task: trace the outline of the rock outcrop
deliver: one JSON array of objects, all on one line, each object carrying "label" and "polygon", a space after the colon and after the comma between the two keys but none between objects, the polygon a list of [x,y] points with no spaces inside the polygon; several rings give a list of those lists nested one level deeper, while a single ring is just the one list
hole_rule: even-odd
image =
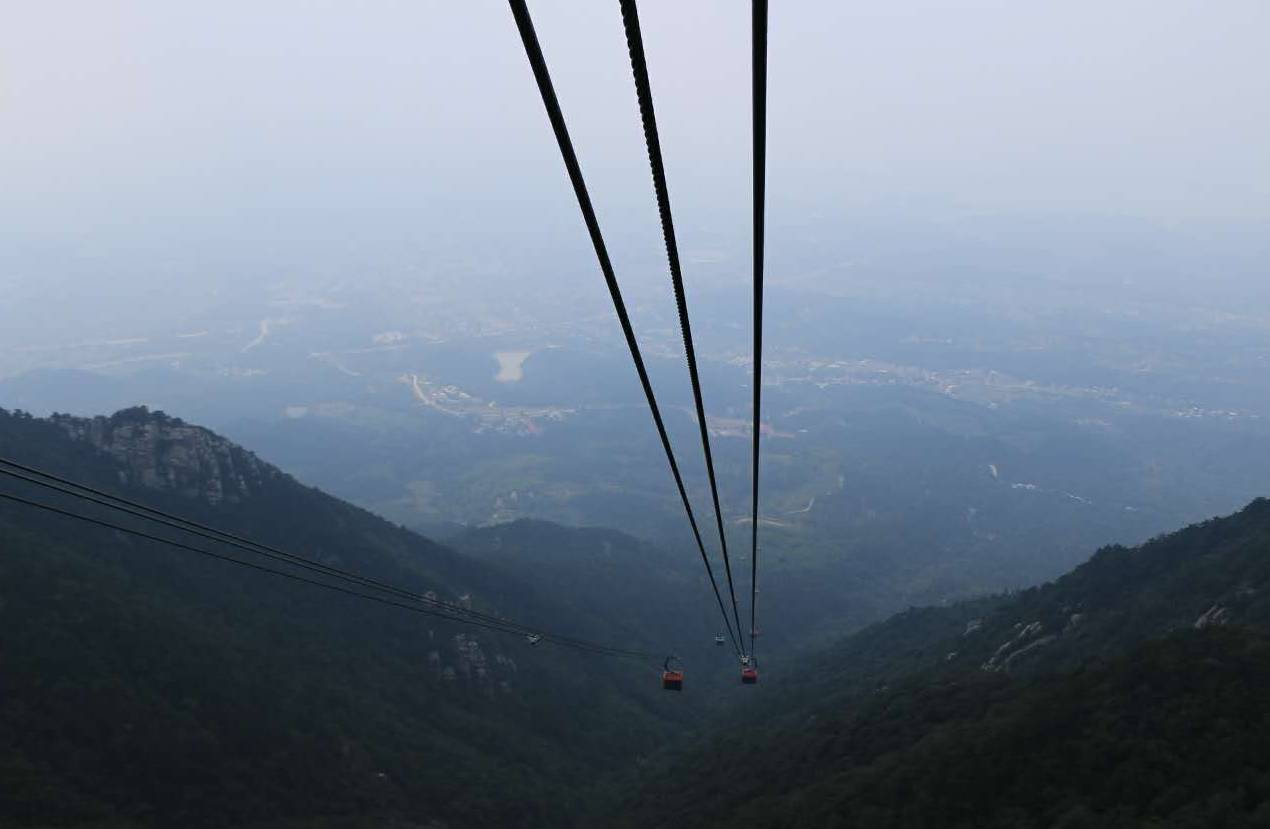
[{"label": "rock outcrop", "polygon": [[187,497],[204,498],[211,504],[246,500],[269,478],[283,476],[281,472],[249,452],[207,430],[144,407],[123,410],[107,417],[82,418],[66,415],[54,415],[52,420],[74,439],[86,442],[116,459],[122,467],[120,483],[176,492]]}]

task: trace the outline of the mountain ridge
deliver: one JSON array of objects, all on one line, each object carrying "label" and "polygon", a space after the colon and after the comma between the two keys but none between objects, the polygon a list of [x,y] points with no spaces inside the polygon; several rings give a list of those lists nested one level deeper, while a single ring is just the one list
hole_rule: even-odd
[{"label": "mountain ridge", "polygon": [[[1068,574],[1040,587],[938,607],[912,609],[850,636],[804,664],[796,676],[769,675],[765,695],[736,713],[754,726],[739,734],[721,732],[661,762],[615,821],[624,826],[725,826],[743,819],[757,826],[1058,826],[1235,826],[1270,815],[1260,804],[1270,800],[1270,757],[1248,760],[1270,731],[1262,702],[1270,668],[1270,502],[1262,497],[1231,516],[1205,521],[1134,547],[1108,546]],[[1093,739],[1095,722],[1105,722],[1109,754],[1080,761],[1109,775],[1118,773],[1113,757],[1127,768],[1150,769],[1153,750],[1174,769],[1186,795],[1165,798],[1166,778],[1152,777],[1114,808],[1114,791],[1079,782],[1078,768],[1063,766],[1058,758],[1080,754],[1072,732]],[[1045,794],[993,799],[994,783],[1034,764],[1058,764]],[[1231,732],[1222,716],[1226,699],[1239,701],[1243,731]],[[965,770],[953,758],[1002,764],[996,776]],[[1233,665],[1223,684],[1205,681],[1206,668]],[[1209,781],[1205,767],[1231,774],[1228,780]],[[1214,752],[1226,744],[1239,762]],[[896,779],[908,779],[913,789],[896,788]]]},{"label": "mountain ridge", "polygon": [[[112,826],[209,825],[345,820],[370,827],[391,820],[519,826],[577,825],[591,809],[593,786],[688,723],[692,705],[669,705],[640,666],[528,645],[522,637],[483,631],[327,593],[307,585],[266,578],[176,550],[4,501],[0,510],[0,641],[7,658],[0,684],[0,766],[10,770],[0,788],[0,823],[77,825],[91,818]],[[504,573],[302,484],[213,432],[138,407],[102,418],[36,418],[0,410],[0,455],[176,514],[392,583],[569,633],[645,645],[639,631],[574,616]],[[96,516],[100,509],[5,478],[4,490]],[[110,519],[134,527],[135,518]]]}]

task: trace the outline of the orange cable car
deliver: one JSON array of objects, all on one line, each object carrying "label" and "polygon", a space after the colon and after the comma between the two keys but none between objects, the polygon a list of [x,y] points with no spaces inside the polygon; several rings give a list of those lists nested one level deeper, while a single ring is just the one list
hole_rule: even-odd
[{"label": "orange cable car", "polygon": [[672,691],[682,691],[684,675],[682,669],[671,667],[671,661],[678,661],[676,657],[668,656],[664,662],[662,676],[662,686],[663,690]]}]

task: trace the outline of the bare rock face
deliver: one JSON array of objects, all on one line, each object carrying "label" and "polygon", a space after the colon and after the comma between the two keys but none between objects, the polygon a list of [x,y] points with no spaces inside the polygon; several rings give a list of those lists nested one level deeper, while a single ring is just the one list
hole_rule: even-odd
[{"label": "bare rock face", "polygon": [[1201,629],[1212,626],[1217,626],[1227,624],[1231,618],[1231,613],[1229,609],[1220,605],[1215,604],[1198,617],[1194,624],[1194,629]]},{"label": "bare rock face", "polygon": [[1022,656],[1033,652],[1053,642],[1057,637],[1053,635],[1042,635],[1045,631],[1039,620],[1025,625],[1016,625],[1017,632],[1015,636],[998,647],[992,657],[981,666],[983,670],[992,672],[1008,671],[1012,663]]},{"label": "bare rock face", "polygon": [[120,411],[108,417],[82,418],[56,414],[52,419],[74,439],[86,442],[115,458],[125,469],[120,482],[175,492],[188,497],[203,498],[213,504],[241,501],[251,496],[268,477],[283,475],[277,469],[259,460],[256,456],[207,430],[143,407]]},{"label": "bare rock face", "polygon": [[508,678],[516,669],[515,661],[496,651],[490,658],[476,637],[467,633],[457,633],[440,649],[430,650],[427,655],[428,665],[434,680],[454,686],[463,694],[477,693],[490,698],[498,691],[512,692],[513,688]]}]

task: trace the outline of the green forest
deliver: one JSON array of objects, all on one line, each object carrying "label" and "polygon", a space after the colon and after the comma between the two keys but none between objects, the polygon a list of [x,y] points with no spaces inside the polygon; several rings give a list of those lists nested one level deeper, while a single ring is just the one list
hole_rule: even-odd
[{"label": "green forest", "polygon": [[[529,652],[524,640],[327,593],[311,586],[247,574],[225,564],[6,502],[0,508],[0,626],[4,655],[0,681],[0,818],[11,825],[216,826],[344,817],[379,826],[385,817],[491,825],[558,826],[586,820],[598,778],[623,768],[630,755],[653,752],[690,714],[662,699],[642,666],[543,648]],[[219,439],[210,444],[247,477],[247,495],[217,502],[123,484],[135,469],[77,439],[52,421],[0,414],[0,454],[144,498],[192,518],[440,596],[472,595],[472,601],[570,633],[595,634],[600,624],[542,602],[506,575],[300,484]],[[161,415],[130,410],[102,423],[108,429],[177,427]],[[625,631],[605,628],[609,640],[625,641]],[[157,441],[155,453],[180,448]]]},{"label": "green forest", "polygon": [[[1132,547],[1107,546],[1069,574],[1037,588],[902,612],[769,673],[747,698],[729,694],[727,661],[673,611],[701,584],[685,580],[664,551],[616,532],[526,522],[468,531],[441,546],[302,484],[219,436],[159,413],[138,409],[91,420],[0,412],[0,454],[324,561],[556,630],[636,647],[678,640],[699,669],[682,696],[659,692],[655,665],[590,657],[277,579],[249,577],[236,567],[6,501],[0,507],[0,825],[20,827],[462,827],[660,826],[669,827],[1217,827],[1270,826],[1270,734],[1265,689],[1270,686],[1270,500]],[[69,507],[68,499],[8,480],[4,491]],[[599,581],[611,587],[601,598],[584,588]]]}]

